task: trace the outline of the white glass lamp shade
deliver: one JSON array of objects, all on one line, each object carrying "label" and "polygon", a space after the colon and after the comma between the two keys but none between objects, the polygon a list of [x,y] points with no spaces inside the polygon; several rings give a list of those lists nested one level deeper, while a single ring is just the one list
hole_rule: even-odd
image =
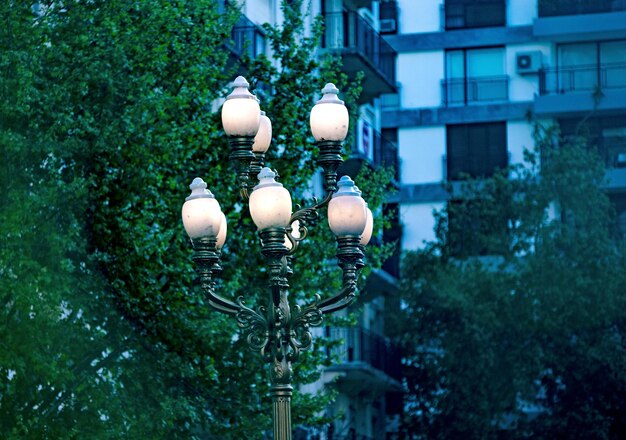
[{"label": "white glass lamp shade", "polygon": [[221,210],[219,204],[210,191],[206,189],[208,185],[200,178],[195,178],[189,187],[192,191],[190,196],[186,198],[182,208],[182,217],[184,228],[191,239],[196,239],[205,237],[210,238],[216,238],[219,232],[221,221]]},{"label": "white glass lamp shade", "polygon": [[249,203],[250,212],[253,220],[259,230],[275,227],[287,227],[291,216],[292,208],[292,203],[290,194],[281,184],[275,181],[276,174],[265,166],[258,175],[260,183],[255,187],[250,196]]},{"label": "white glass lamp shade", "polygon": [[255,96],[248,91],[249,84],[244,77],[240,76],[235,79],[233,84],[234,90],[227,98],[222,108],[221,114],[223,127],[227,135],[232,136],[255,136],[258,132],[260,121],[260,109],[258,101]]},{"label": "white glass lamp shade", "polygon": [[252,149],[253,152],[264,153],[267,151],[270,145],[272,137],[272,127],[270,119],[266,115],[264,111],[260,111],[260,123],[258,131],[255,137]]},{"label": "white glass lamp shade", "polygon": [[354,183],[348,176],[343,176],[338,183],[338,191],[333,195],[328,207],[328,220],[330,228],[337,237],[356,236],[360,236],[363,234],[367,221],[366,205]]},{"label": "white glass lamp shade", "polygon": [[322,91],[323,97],[313,107],[310,114],[310,125],[312,133],[316,141],[343,141],[347,135],[349,123],[349,115],[343,101],[338,99],[338,90],[332,83],[328,83]]},{"label": "white glass lamp shade", "polygon": [[227,223],[226,218],[223,212],[221,214],[221,219],[219,231],[216,238],[217,242],[216,243],[216,247],[218,250],[222,248],[225,242],[227,235]]},{"label": "white glass lamp shade", "polygon": [[366,203],[366,224],[363,232],[361,236],[360,244],[363,246],[367,245],[371,239],[373,231],[373,215]]},{"label": "white glass lamp shade", "polygon": [[[292,229],[291,234],[292,237],[296,239],[300,238],[300,232],[299,230],[300,224],[299,220],[295,220],[291,225]],[[284,244],[287,249],[291,250],[293,246],[291,242],[286,236],[285,239]]]}]

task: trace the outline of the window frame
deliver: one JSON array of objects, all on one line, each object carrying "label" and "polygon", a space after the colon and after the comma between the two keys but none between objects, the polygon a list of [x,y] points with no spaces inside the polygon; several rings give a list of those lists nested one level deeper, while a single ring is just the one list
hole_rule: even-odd
[{"label": "window frame", "polygon": [[[497,171],[506,169],[509,163],[508,140],[507,125],[506,120],[486,123],[470,124],[452,124],[446,126],[446,180],[451,181],[458,181],[463,180],[468,176],[472,178],[484,178],[493,176]],[[478,138],[481,129],[487,130],[484,135],[484,141],[481,145],[477,145]],[[464,139],[466,144],[459,146],[458,139]],[[453,135],[451,131],[462,130],[462,132]],[[493,136],[501,138],[494,141]],[[459,148],[463,148],[466,152],[459,151]],[[479,149],[484,151],[478,151],[481,155],[476,154]]]}]

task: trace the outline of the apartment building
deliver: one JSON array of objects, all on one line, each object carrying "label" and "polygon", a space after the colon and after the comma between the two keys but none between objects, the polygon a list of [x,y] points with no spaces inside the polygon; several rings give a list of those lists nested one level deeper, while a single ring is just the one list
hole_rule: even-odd
[{"label": "apartment building", "polygon": [[[295,427],[294,439],[342,440],[346,439],[363,440],[386,439],[391,423],[401,410],[400,356],[385,336],[385,317],[394,301],[397,277],[399,273],[399,259],[397,254],[370,277],[359,299],[360,313],[357,326],[346,328],[329,327],[318,329],[317,338],[331,338],[341,343],[328,356],[335,361],[334,365],[325,369],[320,382],[303,388],[306,392],[317,392],[322,387],[333,387],[339,396],[326,413],[336,420],[321,430],[303,426]],[[358,119],[354,122],[354,142],[346,148],[352,153],[340,172],[354,176],[364,164],[374,167],[385,165],[397,167],[397,149],[394,143],[385,140],[381,134],[381,95],[396,93],[396,53],[380,34],[379,3],[371,0],[312,0],[304,5],[309,26],[316,15],[323,15],[325,22],[325,31],[320,43],[319,51],[333,53],[341,58],[343,71],[351,77],[364,72],[363,90],[358,105]],[[245,54],[253,57],[263,54],[272,56],[260,24],[281,24],[283,19],[279,0],[248,0],[241,3],[242,16],[233,29],[228,46],[233,64]],[[398,224],[377,240],[396,240],[401,236]],[[398,203],[388,203],[384,210],[397,218]]]},{"label": "apartment building", "polygon": [[626,233],[626,0],[400,0],[380,3],[381,30],[397,54],[398,93],[383,96],[382,133],[397,142],[401,167],[400,218],[404,228],[402,249],[417,249],[426,240],[434,239],[432,211],[442,208],[452,200],[440,182],[457,182],[465,174],[475,177],[486,177],[509,164],[522,162],[524,148],[534,149],[531,118],[558,123],[564,136],[583,132],[605,160],[607,181],[605,188],[615,206],[621,231]]}]

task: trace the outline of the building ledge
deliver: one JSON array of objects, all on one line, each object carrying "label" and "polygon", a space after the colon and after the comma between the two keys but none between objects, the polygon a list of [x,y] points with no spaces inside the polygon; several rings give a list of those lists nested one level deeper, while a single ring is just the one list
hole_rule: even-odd
[{"label": "building ledge", "polygon": [[591,112],[598,115],[608,115],[614,113],[623,113],[626,101],[626,89],[602,89],[602,96],[595,99],[593,91],[567,93],[537,96],[535,100],[534,111],[537,116],[562,117]]},{"label": "building ledge", "polygon": [[507,45],[525,43],[533,40],[533,26],[501,26],[497,27],[476,28],[424,33],[416,33],[385,36],[385,40],[399,53],[446,49],[463,47],[464,48],[499,45]]},{"label": "building ledge", "polygon": [[339,389],[346,394],[353,395],[359,394],[364,391],[368,391],[376,395],[388,392],[399,392],[403,390],[402,385],[399,381],[389,376],[383,372],[374,368],[365,362],[356,361],[354,362],[348,362],[328,367],[325,370],[330,373],[336,373],[333,377],[335,378],[334,382]]},{"label": "building ledge", "polygon": [[365,287],[362,291],[362,295],[367,298],[371,297],[391,295],[396,295],[399,289],[398,280],[383,269],[374,269],[367,279]]},{"label": "building ledge", "polygon": [[445,188],[443,183],[439,182],[440,183],[431,183],[407,185],[402,185],[401,190],[401,203],[427,203],[447,201],[450,197],[449,193]]},{"label": "building ledge", "polygon": [[389,109],[383,111],[382,122],[383,128],[394,128],[428,126],[438,126],[450,124],[490,122],[501,120],[515,120],[526,119],[532,111],[533,101],[513,102],[482,104],[454,107],[421,108],[405,109]]},{"label": "building ledge", "polygon": [[555,42],[595,40],[600,39],[623,38],[626,31],[626,11],[575,15],[544,17],[536,19],[532,27],[532,32],[536,40],[545,39]]},{"label": "building ledge", "polygon": [[605,182],[601,187],[610,194],[621,193],[626,192],[626,168],[615,168],[613,169],[608,169],[605,174]]}]

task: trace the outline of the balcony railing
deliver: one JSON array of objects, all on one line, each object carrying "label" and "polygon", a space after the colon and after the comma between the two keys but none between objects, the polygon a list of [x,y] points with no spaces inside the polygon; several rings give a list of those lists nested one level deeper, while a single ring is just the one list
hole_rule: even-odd
[{"label": "balcony railing", "polygon": [[538,13],[539,17],[548,17],[570,15],[590,14],[620,11],[626,11],[626,0],[539,0],[538,9]]},{"label": "balcony railing", "polygon": [[540,91],[541,95],[554,94],[560,94],[583,91],[594,91],[598,89],[626,88],[626,63],[614,63],[610,64],[599,64],[562,67],[553,69],[544,69],[540,74]]},{"label": "balcony railing", "polygon": [[504,0],[482,1],[460,1],[446,1],[442,7],[443,28],[447,30],[468,28],[472,28],[494,26],[504,26],[506,23],[506,8]]},{"label": "balcony railing", "polygon": [[357,13],[353,11],[346,11],[339,13],[329,13],[325,15],[325,33],[322,46],[327,49],[353,52],[364,58],[389,84],[395,84],[395,63],[396,53],[390,45]]},{"label": "balcony railing", "polygon": [[509,77],[506,75],[486,77],[470,78],[446,79],[442,81],[442,97],[444,105],[463,105],[471,103],[477,103],[495,101],[508,101]]},{"label": "balcony railing", "polygon": [[232,30],[231,35],[232,44],[230,48],[234,55],[240,58],[247,56],[252,59],[253,59],[266,52],[266,41],[265,36],[259,27],[242,14]]},{"label": "balcony railing", "polygon": [[383,372],[390,377],[400,381],[401,377],[401,359],[400,352],[382,337],[371,332],[361,327],[335,327],[327,329],[330,338],[343,340],[335,352],[339,357],[339,363],[361,362],[367,364],[373,368]]}]

